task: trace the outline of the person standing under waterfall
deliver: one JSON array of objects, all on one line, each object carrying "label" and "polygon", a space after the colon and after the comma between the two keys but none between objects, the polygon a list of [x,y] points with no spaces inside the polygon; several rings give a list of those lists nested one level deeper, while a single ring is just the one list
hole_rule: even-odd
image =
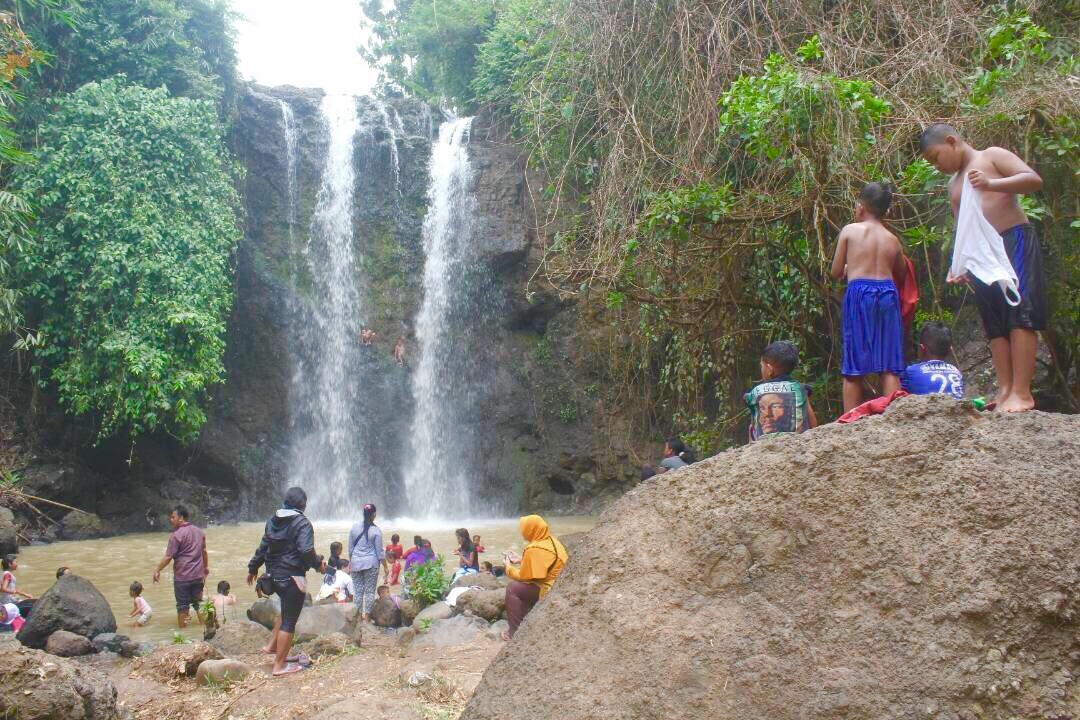
[{"label": "person standing under waterfall", "polygon": [[385,575],[388,571],[381,530],[375,525],[376,507],[372,504],[365,504],[363,508],[363,520],[354,524],[349,533],[348,543],[350,568],[353,581],[355,603],[360,611],[362,622],[369,622],[369,613],[375,602],[380,566]]},{"label": "person standing under waterfall", "polygon": [[393,356],[398,365],[402,367],[405,367],[406,343],[405,335],[401,335],[397,340],[393,349]]},{"label": "person standing under waterfall", "polygon": [[270,643],[262,651],[274,655],[273,676],[279,676],[301,671],[300,655],[290,656],[297,621],[302,611],[306,597],[306,573],[309,568],[325,573],[326,565],[322,556],[316,554],[313,526],[305,514],[307,496],[302,488],[292,487],[286,491],[282,507],[267,521],[260,544],[248,565],[247,585],[253,585],[261,565],[266,564],[266,576],[259,578],[260,591],[276,593],[280,600],[280,614],[275,623]]}]

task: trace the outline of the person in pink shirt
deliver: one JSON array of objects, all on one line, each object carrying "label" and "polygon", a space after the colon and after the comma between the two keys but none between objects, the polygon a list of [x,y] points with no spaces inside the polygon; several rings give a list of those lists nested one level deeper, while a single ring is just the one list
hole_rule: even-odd
[{"label": "person in pink shirt", "polygon": [[161,572],[171,561],[173,565],[174,589],[179,627],[186,627],[190,621],[189,608],[195,608],[200,624],[203,620],[199,612],[199,606],[202,600],[205,580],[209,573],[207,550],[204,531],[189,522],[189,511],[183,505],[177,505],[170,514],[169,521],[173,529],[169,539],[164,557],[159,562],[153,575],[153,582],[159,582]]}]

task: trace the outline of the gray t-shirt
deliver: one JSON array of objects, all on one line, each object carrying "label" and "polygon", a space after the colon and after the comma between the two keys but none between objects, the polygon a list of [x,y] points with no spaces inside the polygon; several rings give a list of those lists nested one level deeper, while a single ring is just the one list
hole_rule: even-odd
[{"label": "gray t-shirt", "polygon": [[350,530],[348,542],[350,565],[350,571],[366,570],[377,567],[385,557],[385,551],[383,547],[381,530],[375,524],[369,527],[366,539],[363,535],[363,522],[359,521]]},{"label": "gray t-shirt", "polygon": [[669,470],[676,470],[687,466],[686,462],[676,455],[663,459],[660,463],[661,466]]}]

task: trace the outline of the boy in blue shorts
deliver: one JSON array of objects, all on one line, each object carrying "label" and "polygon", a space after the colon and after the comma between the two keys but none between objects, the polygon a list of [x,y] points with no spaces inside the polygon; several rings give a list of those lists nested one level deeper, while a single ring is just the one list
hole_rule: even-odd
[{"label": "boy in blue shorts", "polygon": [[798,363],[798,350],[792,342],[778,341],[766,346],[759,361],[763,381],[750,390],[745,396],[751,417],[749,440],[753,442],[766,435],[781,433],[800,433],[817,426],[817,420],[810,401],[811,388],[793,379],[791,375]]},{"label": "boy in blue shorts", "polygon": [[892,191],[889,186],[871,182],[862,189],[856,207],[855,222],[844,227],[840,234],[832,266],[832,276],[838,279],[846,276],[848,282],[843,301],[842,316],[843,349],[842,354],[843,396],[845,413],[862,403],[863,376],[875,374],[881,377],[884,396],[900,389],[899,375],[905,368],[903,349],[903,333],[899,295],[893,278],[902,278],[906,273],[900,242],[884,225],[882,221],[891,205]]},{"label": "boy in blue shorts", "polygon": [[919,350],[921,362],[909,366],[901,376],[901,386],[907,392],[918,395],[933,394],[948,394],[960,401],[964,398],[965,388],[961,371],[946,360],[952,349],[951,334],[949,328],[940,322],[932,321],[924,324],[921,329]]}]

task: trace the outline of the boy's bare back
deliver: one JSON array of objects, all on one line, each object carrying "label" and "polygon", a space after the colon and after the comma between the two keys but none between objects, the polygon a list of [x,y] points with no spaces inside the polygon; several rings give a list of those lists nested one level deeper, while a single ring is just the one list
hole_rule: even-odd
[{"label": "boy's bare back", "polygon": [[833,264],[833,276],[838,278],[844,275],[849,282],[858,279],[892,279],[901,262],[901,246],[899,240],[880,223],[871,220],[848,224],[841,231]]}]

